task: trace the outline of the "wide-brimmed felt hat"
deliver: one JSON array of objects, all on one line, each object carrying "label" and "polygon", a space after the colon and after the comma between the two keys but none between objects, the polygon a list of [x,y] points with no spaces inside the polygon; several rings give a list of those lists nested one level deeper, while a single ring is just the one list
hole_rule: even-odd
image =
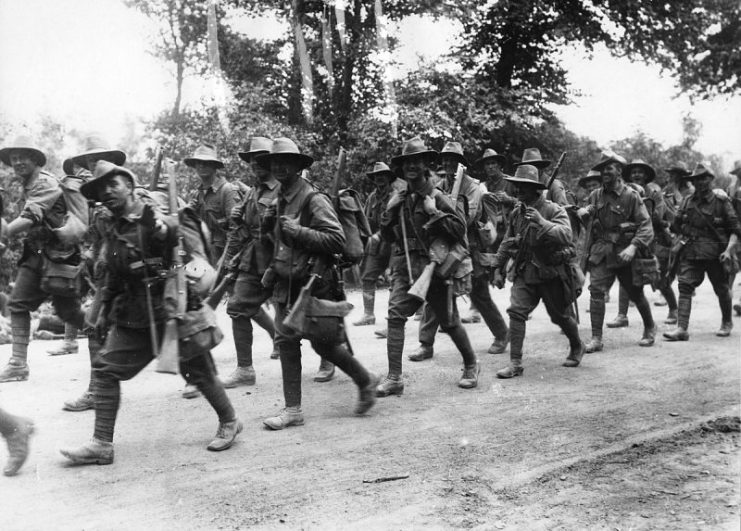
[{"label": "wide-brimmed felt hat", "polygon": [[105,160],[101,160],[97,162],[93,172],[93,176],[85,183],[81,186],[80,190],[85,197],[97,201],[99,192],[102,185],[107,181],[117,175],[122,175],[129,178],[134,188],[138,187],[138,182],[135,174],[125,167],[119,166]]},{"label": "wide-brimmed felt hat", "polygon": [[523,153],[523,156],[520,162],[514,164],[516,165],[514,166],[525,165],[525,164],[534,166],[537,168],[542,169],[547,167],[551,164],[551,160],[543,159],[540,152],[538,148],[526,148]]},{"label": "wide-brimmed felt hat", "polygon": [[84,147],[82,153],[71,157],[71,161],[85,168],[87,164],[86,156],[96,155],[99,160],[104,160],[120,166],[126,162],[126,155],[123,151],[116,149],[112,149],[100,134],[96,133],[91,133],[83,141]]},{"label": "wide-brimmed felt hat", "polygon": [[196,162],[205,162],[210,163],[219,168],[224,168],[224,164],[218,157],[216,149],[213,145],[208,144],[200,145],[191,156],[184,159],[185,164],[190,167],[194,167]]},{"label": "wide-brimmed felt hat", "polygon": [[685,163],[680,161],[673,164],[664,170],[668,173],[677,173],[681,177],[686,176],[690,176],[691,172]]},{"label": "wide-brimmed felt hat", "polygon": [[686,176],[682,176],[681,179],[692,179],[707,176],[715,177],[714,173],[712,172],[710,162],[699,162],[695,167],[693,171],[690,175]]},{"label": "wide-brimmed felt hat", "polygon": [[525,184],[534,186],[541,189],[545,189],[547,186],[540,182],[538,168],[532,165],[525,164],[517,166],[514,176],[510,177],[505,177],[505,180],[514,184]]},{"label": "wide-brimmed felt hat", "polygon": [[629,164],[625,166],[623,172],[625,178],[630,179],[630,175],[633,168],[642,168],[646,171],[647,175],[646,183],[650,182],[654,180],[656,176],[656,173],[654,168],[643,160],[641,159],[633,159]]},{"label": "wide-brimmed felt hat", "polygon": [[504,166],[506,162],[506,158],[503,154],[498,154],[495,150],[491,148],[486,148],[481,157],[475,161],[474,166],[478,167],[482,166],[486,160],[493,159],[497,160],[501,166]]},{"label": "wide-brimmed felt hat", "polygon": [[578,186],[584,187],[587,181],[592,180],[596,180],[601,182],[601,173],[596,170],[590,170],[586,175],[578,178]]},{"label": "wide-brimmed felt hat", "polygon": [[735,175],[741,177],[741,160],[737,160],[734,164],[734,168],[729,172],[730,174]]},{"label": "wide-brimmed felt hat", "polygon": [[11,145],[4,147],[0,150],[0,161],[9,166],[11,166],[10,159],[9,159],[11,151],[16,150],[23,150],[31,153],[33,158],[39,167],[43,167],[46,163],[47,159],[43,151],[32,141],[30,137],[21,135],[15,138]]},{"label": "wide-brimmed felt hat", "polygon": [[388,165],[383,162],[376,162],[373,167],[371,171],[366,172],[366,176],[370,178],[380,175],[386,175],[390,179],[394,179],[394,174],[391,170]]},{"label": "wide-brimmed felt hat", "polygon": [[294,141],[285,137],[281,137],[273,140],[269,153],[260,154],[255,156],[255,161],[264,168],[269,169],[272,160],[278,157],[292,157],[300,161],[301,169],[309,167],[315,160],[311,157],[301,153],[298,147]]},{"label": "wide-brimmed felt hat", "polygon": [[610,150],[606,150],[601,153],[600,159],[598,163],[594,165],[591,169],[593,170],[600,171],[602,168],[611,163],[618,163],[622,166],[627,166],[627,160],[623,157]]},{"label": "wide-brimmed felt hat", "polygon": [[238,152],[238,156],[244,161],[249,163],[256,155],[269,153],[273,143],[272,139],[266,137],[256,136],[251,138],[248,151],[244,151]]},{"label": "wide-brimmed felt hat", "polygon": [[405,158],[421,155],[425,155],[435,162],[439,159],[439,155],[437,151],[430,149],[428,149],[423,140],[418,135],[404,142],[401,154],[392,158],[390,162],[394,165],[401,165],[401,164]]},{"label": "wide-brimmed felt hat", "polygon": [[457,160],[460,163],[467,167],[470,166],[464,154],[463,149],[460,143],[451,141],[452,142],[447,142],[443,148],[440,152],[440,157],[447,156],[451,156]]}]

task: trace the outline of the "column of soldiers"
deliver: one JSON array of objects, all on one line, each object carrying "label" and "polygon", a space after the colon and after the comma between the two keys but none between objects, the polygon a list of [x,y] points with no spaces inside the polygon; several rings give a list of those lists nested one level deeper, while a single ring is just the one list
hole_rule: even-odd
[{"label": "column of soldiers", "polygon": [[[183,211],[201,219],[205,253],[219,285],[225,282],[238,366],[220,381],[209,349],[197,347],[181,354],[178,367],[186,382],[184,397],[204,396],[218,416],[218,431],[206,448],[215,452],[230,448],[244,427],[224,389],[255,383],[252,320],[258,323],[275,340],[271,358],[280,359],[285,408],[262,422],[271,431],[303,425],[301,339],[307,339],[322,359],[319,382],[331,379],[335,365],[352,378],[359,390],[354,414],[365,415],[379,398],[405,393],[402,365],[406,320],[423,306],[418,348],[408,359],[418,362],[432,358],[437,328],[449,335],[462,357],[462,375],[456,384],[464,390],[478,387],[482,364],[458,315],[457,298],[467,295],[493,335],[490,354],[510,353],[510,362],[495,373],[499,379],[522,376],[526,324],[540,300],[569,343],[563,367],[578,368],[585,354],[604,350],[603,330],[606,296],[616,278],[620,285],[618,326],[627,325],[628,300],[634,303],[645,325],[638,345],[652,347],[657,330],[643,286],[653,280],[666,301],[673,330],[663,333],[667,341],[687,341],[693,291],[707,273],[720,303],[722,338],[732,333],[732,284],[738,264],[740,166],[731,172],[737,180],[728,192],[711,188],[714,176],[705,162],[690,172],[680,163],[666,170],[670,179],[662,189],[653,166],[639,159],[631,163],[609,150],[577,183],[586,191],[580,205],[573,205],[564,183],[543,171],[551,165],[536,148],[526,148],[512,176],[505,174],[506,157],[489,148],[470,166],[460,143],[450,141],[437,153],[418,136],[405,142],[389,164],[377,160],[367,174],[375,186],[364,209],[370,225],[362,276],[363,317],[355,325],[376,324],[375,291],[378,278],[389,269],[391,286],[387,315],[387,374],[382,380],[369,373],[354,355],[342,319],[349,310],[343,286],[342,254],[347,238],[331,197],[317,191],[304,174],[314,161],[287,138],[254,137],[239,157],[250,166],[251,183],[230,182],[218,172],[225,167],[213,146],[203,145],[184,161],[202,181],[192,201],[175,212],[157,195],[161,182],[145,188],[125,165],[126,156],[92,134],[83,153],[65,160],[64,168],[90,203],[82,233],[73,224],[64,182],[45,172],[46,154],[23,136],[0,150],[0,158],[24,185],[20,217],[0,228],[2,241],[25,234],[23,252],[9,305],[13,338],[12,355],[0,375],[0,383],[29,379],[28,349],[31,312],[48,298],[70,330],[62,349],[73,352],[71,335],[83,329],[89,337],[91,375],[89,387],[80,398],[65,403],[64,410],[95,409],[94,438],[81,446],[62,449],[62,454],[75,464],[110,464],[113,460],[113,436],[120,399],[120,382],[132,378],[154,358],[169,316],[164,284],[182,239]],[[0,432],[7,440],[11,455],[4,473],[14,475],[26,459],[33,423],[0,410]],[[81,308],[82,293],[61,294],[45,283],[51,263],[85,270],[95,296],[87,315]],[[582,342],[575,303],[589,272],[591,340]],[[325,319],[312,330],[294,324],[308,299]],[[502,289],[508,279],[511,284],[507,323],[491,297],[490,286]],[[188,285],[188,311],[202,307],[205,293],[192,278]],[[263,307],[270,300],[275,307],[275,321]],[[670,285],[676,275],[679,287],[678,302]],[[479,172],[480,181],[469,174],[469,167]]]}]

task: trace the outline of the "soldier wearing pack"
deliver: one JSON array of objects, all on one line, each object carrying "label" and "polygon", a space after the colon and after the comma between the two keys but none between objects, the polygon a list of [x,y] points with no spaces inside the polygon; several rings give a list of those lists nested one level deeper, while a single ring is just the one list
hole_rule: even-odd
[{"label": "soldier wearing pack", "polygon": [[635,303],[644,323],[644,331],[638,346],[651,347],[655,341],[656,328],[648,302],[641,287],[634,284],[631,263],[638,253],[647,251],[653,239],[651,219],[638,192],[626,184],[622,178],[623,168],[628,164],[624,158],[612,152],[603,152],[600,162],[592,168],[601,172],[602,187],[594,191],[589,197],[587,206],[580,209],[578,213],[583,222],[591,219],[590,244],[588,248],[588,270],[590,274],[590,310],[592,337],[586,347],[588,353],[603,350],[602,334],[605,310],[605,296],[617,277],[621,286],[625,288],[630,299]]},{"label": "soldier wearing pack", "polygon": [[[98,161],[92,178],[81,190],[91,200],[102,202],[111,213],[111,229],[105,236],[106,277],[101,286],[101,306],[96,315],[95,329],[105,340],[105,345],[95,362],[95,427],[92,441],[77,448],[62,449],[61,453],[75,464],[111,464],[114,457],[113,436],[120,399],[120,382],[133,378],[154,359],[154,346],[147,330],[154,321],[158,337],[163,337],[167,312],[165,305],[165,277],[161,271],[168,270],[180,233],[171,216],[164,217],[152,203],[145,203],[135,193],[137,179],[129,170],[106,161]],[[209,351],[194,346],[188,351],[180,350],[180,372],[188,382],[198,388],[218,415],[219,425],[216,436],[206,448],[212,451],[222,451],[231,447],[242,428],[229,399],[215,373],[214,363]],[[188,285],[188,311],[193,310],[198,298]]]},{"label": "soldier wearing pack", "polygon": [[229,275],[234,276],[234,286],[227,305],[227,313],[231,317],[234,341],[237,357],[237,369],[223,380],[224,386],[230,388],[242,385],[254,385],[256,380],[252,356],[253,334],[253,318],[274,337],[274,322],[261,307],[271,296],[261,282],[273,256],[274,244],[271,233],[263,234],[262,227],[266,214],[277,199],[280,185],[271,175],[269,171],[255,161],[256,157],[270,152],[273,140],[263,137],[252,137],[248,151],[238,153],[239,157],[249,165],[256,180],[240,204],[234,208],[230,216],[233,229],[229,234],[224,260],[224,267]]},{"label": "soldier wearing pack", "polygon": [[[537,168],[541,181],[543,178],[543,171],[551,165],[551,161],[547,159],[543,159],[538,148],[525,148],[521,161],[515,164],[516,167],[525,164],[533,166]],[[546,193],[546,199],[564,207],[571,204],[568,198],[566,186],[560,179],[554,179]]]},{"label": "soldier wearing pack", "polygon": [[689,339],[688,329],[692,300],[692,293],[702,282],[706,273],[718,298],[721,311],[721,327],[715,334],[720,337],[728,337],[733,329],[731,284],[737,267],[735,249],[741,233],[741,224],[728,195],[720,189],[712,189],[713,174],[708,163],[699,163],[692,174],[685,178],[691,180],[696,191],[683,200],[672,225],[672,231],[679,236],[681,243],[672,250],[678,253],[679,305],[677,328],[663,334],[668,341],[685,341]]},{"label": "soldier wearing pack", "polygon": [[[467,237],[473,265],[472,282],[470,293],[472,306],[482,315],[494,338],[490,353],[499,354],[505,350],[508,340],[508,327],[491,296],[488,283],[489,265],[484,258],[492,241],[482,242],[479,229],[483,229],[486,218],[482,202],[483,193],[479,182],[464,172],[456,200],[462,202],[466,218]],[[449,196],[453,190],[458,165],[463,164],[466,168],[469,164],[463,153],[462,146],[457,142],[448,142],[440,152],[441,166],[443,170],[443,178],[437,186]],[[439,320],[428,304],[425,304],[419,330],[419,348],[408,357],[411,361],[421,361],[432,358],[434,340],[439,324]]]},{"label": "soldier wearing pack", "polygon": [[515,185],[519,205],[510,216],[507,234],[495,257],[492,265],[494,269],[503,269],[511,257],[513,281],[510,306],[507,311],[510,317],[510,365],[496,373],[498,378],[510,378],[522,375],[522,350],[528,317],[542,299],[552,321],[559,326],[569,340],[570,351],[563,365],[567,367],[575,367],[579,365],[583,356],[585,347],[580,338],[577,323],[568,308],[577,296],[577,288],[571,266],[572,260],[575,254],[569,217],[562,207],[544,198],[542,192],[545,187],[540,181],[537,169],[530,165],[518,165],[514,177],[506,179]]},{"label": "soldier wearing pack", "polygon": [[[741,219],[741,161],[735,161],[734,168],[730,173],[734,179],[730,184],[728,194],[731,199],[735,211],[738,218]],[[741,316],[741,297],[738,304],[733,305],[734,312],[737,316]],[[741,246],[737,245],[737,256],[740,262],[741,260]],[[732,278],[732,282],[736,281]]]},{"label": "soldier wearing pack", "polygon": [[[653,230],[655,237],[651,245],[652,251],[656,254],[667,254],[672,242],[672,238],[668,228],[673,219],[673,215],[666,205],[662,189],[655,181],[656,173],[652,166],[640,159],[635,159],[624,168],[624,178],[627,183],[633,183],[643,188],[645,192],[644,202],[651,217]],[[661,268],[661,261],[659,261],[659,273],[662,279],[659,289],[668,305],[669,314],[665,320],[665,324],[677,324],[677,299],[670,284],[666,280],[665,270]],[[616,328],[628,326],[628,319],[627,314],[629,303],[627,292],[621,287],[619,293],[618,315],[614,320],[606,325],[611,328]]]},{"label": "soldier wearing pack", "polygon": [[[257,163],[269,170],[280,186],[275,214],[267,216],[264,231],[274,225],[275,250],[271,264],[263,279],[263,285],[272,291],[276,309],[276,343],[280,351],[285,407],[279,414],[263,421],[266,428],[280,430],[290,426],[303,425],[301,381],[301,339],[305,335],[316,352],[348,374],[360,390],[355,413],[362,416],[375,404],[375,388],[377,381],[351,354],[342,319],[349,311],[341,286],[340,272],[335,265],[334,255],[342,253],[345,240],[345,234],[330,200],[326,195],[316,192],[310,183],[301,177],[301,171],[313,164],[313,158],[300,152],[295,143],[287,138],[276,138],[269,153],[256,157]],[[308,326],[318,328],[299,332],[284,321],[303,292],[302,303],[323,309]],[[310,283],[311,288],[308,294],[302,289]],[[328,328],[334,328],[334,334],[325,333]],[[297,326],[305,324],[307,319],[301,319]],[[306,306],[298,310],[310,311]]]},{"label": "soldier wearing pack", "polygon": [[395,179],[394,174],[384,162],[376,162],[371,170],[366,175],[376,187],[368,197],[365,206],[365,213],[369,223],[372,234],[366,246],[363,262],[362,282],[364,314],[360,320],[354,323],[355,326],[373,325],[376,321],[374,311],[376,284],[380,275],[384,273],[389,264],[391,256],[391,244],[381,237],[380,226],[380,219],[392,192],[392,183]]},{"label": "soldier wearing pack", "polygon": [[[446,268],[440,264],[448,262],[448,258],[463,257],[465,253],[466,229],[462,202],[455,206],[446,195],[432,185],[430,165],[438,160],[438,153],[427,148],[420,137],[405,141],[401,155],[392,158],[392,164],[400,166],[408,186],[407,191],[393,194],[381,219],[382,235],[395,244],[392,266],[392,285],[388,313],[387,353],[389,365],[388,375],[377,389],[377,396],[401,395],[405,389],[402,379],[402,356],[404,344],[404,328],[407,320],[422,304],[422,298],[428,303],[438,319],[443,330],[447,332],[460,352],[464,363],[463,376],[457,385],[468,390],[477,386],[480,367],[466,332],[462,325],[456,308],[454,296],[465,284],[471,269],[452,265]],[[431,269],[432,253],[439,265],[432,265],[433,275],[425,277],[429,283],[420,298],[408,293],[415,282]],[[448,248],[453,251],[441,257]]]},{"label": "soldier wearing pack", "polygon": [[46,156],[28,137],[18,137],[11,145],[0,149],[0,161],[12,168],[23,186],[23,207],[19,216],[7,225],[3,220],[0,236],[3,241],[25,232],[23,252],[19,262],[19,269],[10,298],[9,307],[13,341],[11,359],[0,374],[0,382],[27,380],[29,375],[27,358],[31,327],[30,311],[35,311],[44,301],[50,298],[57,314],[61,319],[79,329],[84,326],[84,314],[81,309],[77,281],[82,260],[79,242],[76,238],[68,238],[66,233],[68,208],[60,182],[52,175],[42,169],[46,162]]}]

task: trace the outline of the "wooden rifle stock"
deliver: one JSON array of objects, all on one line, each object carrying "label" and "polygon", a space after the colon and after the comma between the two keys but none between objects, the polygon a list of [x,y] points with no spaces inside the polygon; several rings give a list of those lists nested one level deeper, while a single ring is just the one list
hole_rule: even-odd
[{"label": "wooden rifle stock", "polygon": [[320,276],[317,274],[312,274],[309,280],[302,288],[296,300],[293,304],[289,312],[283,321],[284,325],[299,333],[304,333],[304,324],[306,320],[306,308],[315,280]]},{"label": "wooden rifle stock", "polygon": [[419,277],[410,288],[408,292],[409,295],[422,301],[424,301],[428,292],[434,271],[437,264],[436,262],[431,262],[426,265]]},{"label": "wooden rifle stock", "polygon": [[[175,299],[175,314],[169,317],[166,323],[161,347],[155,370],[159,372],[177,374],[179,366],[179,343],[178,318],[186,312],[187,306],[187,289],[185,273],[182,256],[183,250],[182,237],[178,236],[177,244],[173,250],[171,274],[168,278],[165,290],[165,297],[170,296]],[[167,164],[168,180],[168,189],[169,215],[176,220],[178,219],[177,190],[176,177],[169,160]]]},{"label": "wooden rifle stock", "polygon": [[161,173],[161,169],[163,161],[164,153],[160,146],[158,145],[155,151],[155,158],[154,169],[151,181],[149,191],[156,191],[159,180]]},{"label": "wooden rifle stock", "polygon": [[205,301],[212,309],[216,309],[225,294],[235,282],[234,276],[231,273],[224,276],[219,283],[208,296]]}]

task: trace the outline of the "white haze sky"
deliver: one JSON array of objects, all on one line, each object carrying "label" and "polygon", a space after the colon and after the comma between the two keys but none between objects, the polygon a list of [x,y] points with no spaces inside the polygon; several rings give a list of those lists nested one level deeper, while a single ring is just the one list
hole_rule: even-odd
[{"label": "white haze sky", "polygon": [[[40,114],[47,114],[71,127],[85,131],[100,130],[114,143],[125,137],[125,123],[150,117],[171,106],[174,96],[174,81],[166,66],[147,51],[155,24],[117,0],[0,0],[0,120],[8,120],[17,130],[27,125],[33,130]],[[723,156],[728,169],[741,154],[741,97],[691,104],[686,96],[675,98],[678,92],[671,78],[662,75],[656,67],[613,58],[600,49],[590,61],[577,50],[566,50],[563,57],[574,89],[580,93],[574,105],[557,109],[557,113],[569,128],[602,144],[629,136],[639,129],[668,146],[682,140],[681,118],[689,112],[703,124],[702,135],[696,147],[704,153]],[[458,31],[457,25],[416,18],[398,28],[402,43],[395,57],[400,71],[411,68],[420,56],[433,59],[450,50]],[[272,38],[282,30],[271,19],[239,23],[239,29],[255,37]],[[199,101],[211,85],[193,81],[186,83],[185,104]]]}]

